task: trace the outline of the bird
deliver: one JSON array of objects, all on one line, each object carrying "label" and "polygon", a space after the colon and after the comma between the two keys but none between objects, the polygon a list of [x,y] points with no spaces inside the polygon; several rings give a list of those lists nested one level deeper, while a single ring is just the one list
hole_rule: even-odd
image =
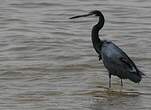
[{"label": "bird", "polygon": [[74,19],[82,17],[94,16],[99,17],[99,20],[97,24],[93,26],[91,33],[91,38],[93,46],[97,54],[98,54],[99,60],[102,60],[103,63],[108,72],[109,79],[109,83],[108,84],[110,89],[111,87],[111,75],[119,77],[121,80],[121,87],[123,87],[123,83],[122,79],[128,79],[133,82],[135,83],[139,83],[142,79],[142,76],[145,75],[144,73],[139,70],[135,64],[125,52],[114,43],[111,41],[107,40],[103,40],[99,38],[99,31],[103,28],[105,21],[105,20],[104,16],[102,12],[98,10],[95,10],[91,11],[87,14],[80,15],[71,17],[68,19]]}]

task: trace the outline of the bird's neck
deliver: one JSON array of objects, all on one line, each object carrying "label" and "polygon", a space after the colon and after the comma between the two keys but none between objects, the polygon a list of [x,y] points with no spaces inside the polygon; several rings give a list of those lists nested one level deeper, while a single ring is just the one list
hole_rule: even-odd
[{"label": "bird's neck", "polygon": [[91,35],[93,46],[97,52],[97,53],[101,53],[97,51],[99,51],[99,47],[100,49],[101,47],[102,46],[103,42],[99,37],[99,32],[102,28],[104,24],[104,17],[99,17],[99,22],[93,27]]}]

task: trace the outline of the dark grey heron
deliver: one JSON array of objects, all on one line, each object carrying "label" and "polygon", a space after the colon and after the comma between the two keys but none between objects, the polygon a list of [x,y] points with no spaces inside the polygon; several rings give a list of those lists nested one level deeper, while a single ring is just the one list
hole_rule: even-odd
[{"label": "dark grey heron", "polygon": [[103,14],[98,10],[94,10],[87,14],[75,16],[70,18],[71,19],[73,19],[81,17],[86,17],[91,15],[95,15],[95,16],[99,17],[99,22],[95,25],[93,26],[91,36],[94,49],[95,49],[99,56],[99,60],[102,60],[104,65],[107,69],[109,74],[109,88],[111,88],[111,75],[113,75],[118,76],[121,80],[121,88],[123,85],[122,79],[128,79],[136,83],[139,83],[141,81],[143,73],[139,70],[135,64],[128,56],[125,52],[112,42],[110,41],[105,40],[101,40],[99,37],[99,32],[102,28],[104,25],[105,20]]}]

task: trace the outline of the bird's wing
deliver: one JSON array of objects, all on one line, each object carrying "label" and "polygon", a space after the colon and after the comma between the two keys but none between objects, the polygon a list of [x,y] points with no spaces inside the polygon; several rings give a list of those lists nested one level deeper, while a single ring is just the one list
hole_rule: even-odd
[{"label": "bird's wing", "polygon": [[122,62],[130,68],[131,71],[132,69],[132,73],[133,72],[139,73],[139,71],[136,66],[134,62],[130,59],[126,53],[117,46],[114,44],[114,45],[118,51],[120,53],[118,54],[122,54],[119,56],[120,61]]},{"label": "bird's wing", "polygon": [[121,61],[130,68],[131,72],[138,72],[138,70],[136,66],[133,62],[129,57],[121,57],[120,60]]}]

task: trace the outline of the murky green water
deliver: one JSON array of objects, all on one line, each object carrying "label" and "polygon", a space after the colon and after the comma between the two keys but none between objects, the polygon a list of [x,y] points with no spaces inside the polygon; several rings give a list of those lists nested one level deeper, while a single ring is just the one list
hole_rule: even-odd
[{"label": "murky green water", "polygon": [[[150,110],[151,108],[151,79],[150,81],[151,63],[151,4],[151,0],[97,0],[58,0],[1,0],[0,3],[0,109],[3,110]],[[120,89],[120,81],[117,77],[113,77],[112,89],[108,91],[108,74],[102,63],[98,61],[98,58],[92,46],[90,35],[92,26],[97,22],[97,18],[92,17],[73,20],[69,20],[68,18],[74,15],[83,14],[96,9],[101,10],[105,16],[106,22],[104,27],[100,34],[102,34],[102,39],[107,39],[111,40],[123,49],[135,62],[146,75],[146,76],[139,85],[133,83],[128,80],[124,80],[124,88]]]}]

